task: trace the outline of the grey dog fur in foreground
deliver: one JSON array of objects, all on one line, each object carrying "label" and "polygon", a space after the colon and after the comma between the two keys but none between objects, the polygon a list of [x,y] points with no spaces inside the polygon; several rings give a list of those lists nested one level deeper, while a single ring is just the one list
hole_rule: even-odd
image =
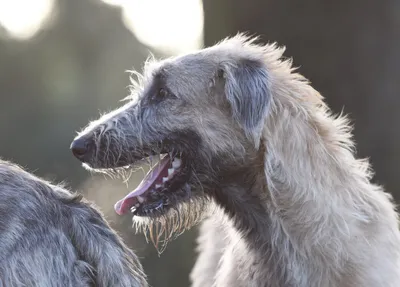
[{"label": "grey dog fur in foreground", "polygon": [[[190,276],[194,287],[379,287],[400,287],[400,236],[397,213],[391,197],[381,187],[370,182],[373,174],[368,161],[356,158],[350,125],[346,117],[333,115],[318,92],[312,88],[306,79],[294,71],[290,61],[282,59],[284,49],[272,44],[256,44],[257,40],[238,35],[209,48],[161,61],[147,61],[144,74],[128,103],[91,124],[79,134],[76,141],[88,140],[94,142],[92,152],[81,155],[88,167],[94,169],[118,171],[118,167],[135,164],[136,160],[149,149],[155,150],[167,139],[170,146],[177,146],[188,159],[193,176],[184,185],[185,189],[157,195],[169,197],[170,202],[176,202],[175,210],[156,211],[141,217],[135,216],[133,221],[151,225],[174,215],[172,222],[185,222],[177,226],[187,228],[196,223],[200,217],[191,215],[202,211],[209,216],[202,224],[198,241],[199,257]],[[182,193],[190,195],[191,200],[177,198]],[[214,208],[198,207],[197,202]]]},{"label": "grey dog fur in foreground", "polygon": [[98,286],[109,287],[113,286],[132,287],[138,287],[147,286],[142,267],[135,254],[127,248],[118,236],[109,226],[99,211],[92,205],[77,194],[72,194],[67,190],[59,186],[51,184],[25,171],[17,165],[0,159],[0,287],[81,287]]}]

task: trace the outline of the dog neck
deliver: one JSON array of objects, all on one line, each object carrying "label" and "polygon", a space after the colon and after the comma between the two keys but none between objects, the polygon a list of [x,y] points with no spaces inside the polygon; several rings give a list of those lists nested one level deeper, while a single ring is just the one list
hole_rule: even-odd
[{"label": "dog neck", "polygon": [[[218,190],[215,191],[214,196],[216,203],[231,222],[236,230],[247,235],[258,234],[256,238],[251,238],[251,241],[270,240],[263,236],[269,229],[269,215],[265,203],[269,195],[264,192],[267,188],[265,176],[262,167],[263,165],[261,160],[255,160],[232,172],[228,172],[220,176],[224,178],[224,182],[220,182],[218,186]],[[255,169],[253,166],[258,166],[261,168]]]},{"label": "dog neck", "polygon": [[[369,166],[367,162],[355,159],[351,147],[352,143],[348,129],[343,119],[333,119],[323,114],[314,118],[297,118],[288,112],[286,118],[281,115],[282,122],[274,124],[263,137],[265,150],[261,150],[258,156],[263,163],[263,168],[246,168],[234,177],[234,181],[222,188],[217,201],[229,218],[229,223],[240,235],[248,252],[260,253],[266,256],[258,262],[277,271],[271,276],[284,277],[299,272],[306,276],[320,276],[314,274],[320,265],[326,267],[325,276],[346,271],[340,270],[329,270],[327,262],[331,261],[331,267],[341,266],[351,252],[344,243],[349,237],[350,232],[361,233],[360,226],[374,220],[380,209],[379,202],[373,192],[380,189],[370,183]],[[297,284],[293,278],[284,278]],[[353,224],[353,230],[349,230],[349,223]],[[275,266],[270,266],[271,258]]]}]

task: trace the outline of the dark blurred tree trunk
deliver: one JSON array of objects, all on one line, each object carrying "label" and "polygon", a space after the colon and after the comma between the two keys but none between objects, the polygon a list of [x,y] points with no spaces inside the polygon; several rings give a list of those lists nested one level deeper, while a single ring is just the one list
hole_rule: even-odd
[{"label": "dark blurred tree trunk", "polygon": [[298,71],[312,81],[313,86],[325,96],[330,107],[337,113],[344,108],[344,112],[349,114],[355,125],[355,135],[359,156],[370,158],[376,173],[376,181],[386,187],[400,203],[400,176],[399,172],[400,152],[400,111],[400,0],[353,0],[326,1],[316,0],[293,1],[287,0],[203,0],[205,17],[205,45],[209,46],[225,37],[235,35],[238,31],[261,35],[265,42],[276,42],[287,47],[286,56],[293,57],[295,66],[302,66]]}]

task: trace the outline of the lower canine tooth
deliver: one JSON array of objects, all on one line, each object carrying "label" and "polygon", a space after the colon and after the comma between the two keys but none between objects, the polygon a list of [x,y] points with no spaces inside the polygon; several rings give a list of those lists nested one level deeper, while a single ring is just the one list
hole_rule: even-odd
[{"label": "lower canine tooth", "polygon": [[141,203],[145,202],[144,201],[144,198],[140,196],[137,196],[138,201]]},{"label": "lower canine tooth", "polygon": [[162,187],[162,185],[160,184],[156,184],[155,187],[157,189]]},{"label": "lower canine tooth", "polygon": [[170,176],[174,173],[175,169],[174,168],[170,168],[169,170],[168,168],[168,176]]},{"label": "lower canine tooth", "polygon": [[163,180],[163,184],[164,183],[168,181],[168,178],[167,177],[163,177],[162,182]]},{"label": "lower canine tooth", "polygon": [[181,160],[179,158],[175,158],[173,162],[172,163],[172,167],[175,168],[179,168],[181,165]]}]

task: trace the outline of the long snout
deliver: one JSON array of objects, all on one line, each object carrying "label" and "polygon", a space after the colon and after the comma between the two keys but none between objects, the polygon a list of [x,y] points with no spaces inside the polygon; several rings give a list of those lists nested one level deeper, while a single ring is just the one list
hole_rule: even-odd
[{"label": "long snout", "polygon": [[103,116],[99,119],[91,123],[71,142],[70,149],[75,157],[92,169],[107,169],[127,166],[143,158],[143,152],[141,132],[143,125],[138,116],[137,105],[128,104],[120,108]]}]

